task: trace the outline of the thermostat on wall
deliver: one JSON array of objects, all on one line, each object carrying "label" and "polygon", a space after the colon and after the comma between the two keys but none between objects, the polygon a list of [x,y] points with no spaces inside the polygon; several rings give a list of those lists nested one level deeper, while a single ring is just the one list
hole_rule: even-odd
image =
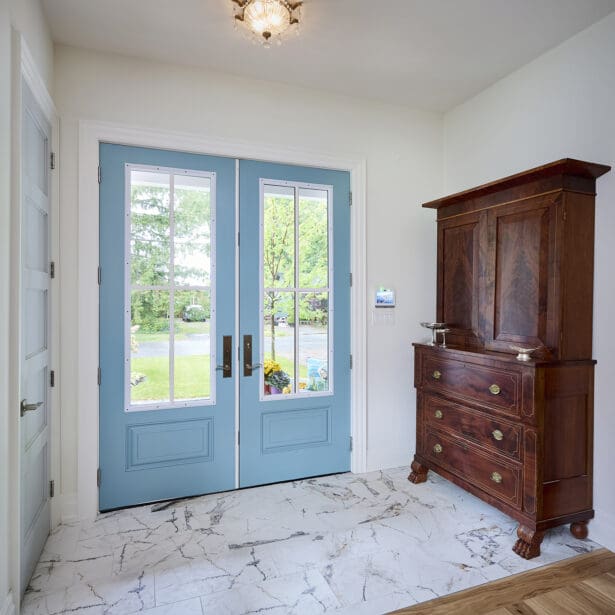
[{"label": "thermostat on wall", "polygon": [[395,294],[394,290],[381,287],[376,291],[375,306],[377,308],[390,308],[395,307]]}]

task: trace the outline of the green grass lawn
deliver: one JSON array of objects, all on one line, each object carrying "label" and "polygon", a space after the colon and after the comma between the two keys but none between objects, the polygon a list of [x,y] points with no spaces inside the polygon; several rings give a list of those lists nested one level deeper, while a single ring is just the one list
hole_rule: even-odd
[{"label": "green grass lawn", "polygon": [[[131,388],[131,397],[133,402],[169,400],[169,362],[168,357],[147,357],[143,358],[132,358],[131,372],[144,375],[146,379]],[[210,394],[210,384],[209,379],[210,359],[208,355],[196,355],[192,356],[180,356],[175,358],[175,399],[195,399],[208,398]]]},{"label": "green grass lawn", "polygon": [[[175,321],[175,339],[178,340],[186,339],[189,334],[204,334],[210,332],[210,322],[185,322],[178,318]],[[169,332],[165,331],[152,333],[144,332],[139,330],[134,334],[136,339],[137,343],[151,341],[165,341],[169,339]]]}]

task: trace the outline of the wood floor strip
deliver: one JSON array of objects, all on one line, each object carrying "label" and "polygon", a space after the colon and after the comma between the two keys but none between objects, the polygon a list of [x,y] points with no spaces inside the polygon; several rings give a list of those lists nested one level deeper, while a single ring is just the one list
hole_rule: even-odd
[{"label": "wood floor strip", "polygon": [[603,594],[613,601],[615,601],[615,574],[611,573],[605,573],[605,574],[585,579],[581,584],[586,585]]},{"label": "wood floor strip", "polygon": [[[394,615],[567,615],[590,615],[604,613],[615,614],[615,554],[605,549],[599,550],[527,572],[515,575],[447,596],[395,611]],[[570,610],[581,608],[592,610]]]}]

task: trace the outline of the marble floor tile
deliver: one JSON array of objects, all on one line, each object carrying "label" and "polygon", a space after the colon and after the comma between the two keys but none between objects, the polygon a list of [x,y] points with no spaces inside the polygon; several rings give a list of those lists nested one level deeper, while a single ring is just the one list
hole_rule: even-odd
[{"label": "marble floor tile", "polygon": [[376,615],[570,557],[598,547],[591,540],[577,541],[565,526],[546,533],[540,557],[527,561],[512,553],[517,524],[507,516],[431,472],[425,484],[413,485],[407,481],[408,467],[357,475],[342,474],[180,500],[165,510],[152,513],[150,505],[99,515],[95,521],[61,526],[50,535],[21,606],[23,615],[74,613],[98,615],[127,615],[138,612],[160,615],[240,614],[258,612],[287,614],[334,613],[341,615]]},{"label": "marble floor tile", "polygon": [[203,615],[201,600],[198,598],[186,600],[179,602],[159,606],[142,611],[142,615]]},{"label": "marble floor tile", "polygon": [[337,609],[340,605],[327,582],[317,571],[309,569],[303,572],[266,581],[238,587],[231,591],[221,592],[201,597],[204,615],[244,615],[262,612],[284,615],[309,615],[323,613]]}]

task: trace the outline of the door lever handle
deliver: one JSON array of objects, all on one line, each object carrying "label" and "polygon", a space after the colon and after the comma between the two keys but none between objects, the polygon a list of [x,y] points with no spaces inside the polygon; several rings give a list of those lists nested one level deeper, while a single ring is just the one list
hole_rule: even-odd
[{"label": "door lever handle", "polygon": [[22,399],[20,405],[20,416],[23,417],[27,412],[31,412],[37,410],[41,406],[42,406],[44,402],[31,403],[31,404],[26,403],[26,399]]},{"label": "door lever handle", "polygon": [[217,365],[215,369],[223,372],[223,378],[232,378],[232,336],[223,336],[223,365]]},{"label": "door lever handle", "polygon": [[252,370],[262,367],[262,363],[252,363],[253,359],[253,344],[252,335],[243,335],[243,373],[244,377],[252,376]]}]

